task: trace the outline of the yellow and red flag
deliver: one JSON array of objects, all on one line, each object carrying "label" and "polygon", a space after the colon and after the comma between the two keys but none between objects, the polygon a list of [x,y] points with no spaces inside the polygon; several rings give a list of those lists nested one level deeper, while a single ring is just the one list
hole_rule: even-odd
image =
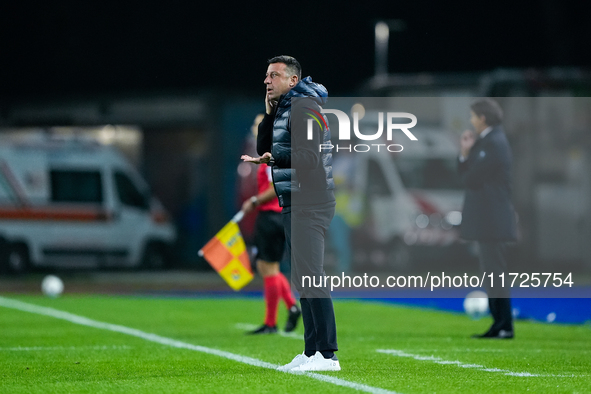
[{"label": "yellow and red flag", "polygon": [[239,291],[253,279],[249,257],[246,248],[246,246],[237,223],[242,218],[241,211],[236,216],[217,233],[199,252],[220,275],[234,291]]}]

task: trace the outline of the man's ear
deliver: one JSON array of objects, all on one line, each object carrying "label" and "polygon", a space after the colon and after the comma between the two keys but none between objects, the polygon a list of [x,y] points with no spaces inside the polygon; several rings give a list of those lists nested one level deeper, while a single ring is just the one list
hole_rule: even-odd
[{"label": "man's ear", "polygon": [[290,78],[290,81],[289,86],[291,87],[295,87],[293,86],[297,85],[298,81],[298,77],[296,75],[292,75]]},{"label": "man's ear", "polygon": [[479,118],[483,124],[484,124],[488,127],[490,126],[487,121],[486,117],[483,113],[483,115],[479,116]]}]

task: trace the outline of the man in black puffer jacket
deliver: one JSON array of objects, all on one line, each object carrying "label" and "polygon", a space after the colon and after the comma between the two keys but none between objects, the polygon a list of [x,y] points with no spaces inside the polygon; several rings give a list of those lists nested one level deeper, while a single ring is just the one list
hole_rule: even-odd
[{"label": "man in black puffer jacket", "polygon": [[[340,364],[334,352],[338,350],[336,335],[336,326],[332,300],[327,286],[316,286],[324,276],[323,261],[325,235],[335,211],[334,183],[332,177],[332,156],[330,152],[321,148],[330,146],[330,133],[326,117],[321,114],[321,107],[327,100],[327,90],[321,85],[313,82],[309,76],[301,80],[301,65],[291,56],[279,56],[269,59],[265,82],[267,89],[265,98],[266,114],[259,127],[257,139],[257,152],[261,155],[258,159],[243,155],[243,160],[257,164],[268,163],[272,166],[273,183],[282,209],[285,233],[292,260],[292,281],[299,293],[304,327],[305,350],[286,365],[279,368],[285,371],[340,371]],[[304,277],[315,278],[313,282],[309,280],[303,284]]]}]

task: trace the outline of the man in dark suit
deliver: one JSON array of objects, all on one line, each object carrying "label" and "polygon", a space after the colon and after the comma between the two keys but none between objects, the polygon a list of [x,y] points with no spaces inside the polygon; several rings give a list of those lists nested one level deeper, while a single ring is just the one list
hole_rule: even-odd
[{"label": "man in dark suit", "polygon": [[509,288],[501,288],[499,274],[507,272],[507,265],[505,254],[506,243],[517,239],[515,214],[511,198],[511,179],[512,153],[502,126],[503,112],[497,102],[491,99],[485,98],[476,100],[471,106],[471,122],[474,132],[468,130],[463,133],[460,141],[461,153],[458,162],[459,173],[466,188],[462,219],[461,232],[462,239],[478,241],[480,268],[488,275],[493,272],[495,281],[493,287],[487,286],[490,311],[494,321],[489,330],[483,334],[473,336],[477,338],[489,338],[510,339],[514,336],[510,295]]}]

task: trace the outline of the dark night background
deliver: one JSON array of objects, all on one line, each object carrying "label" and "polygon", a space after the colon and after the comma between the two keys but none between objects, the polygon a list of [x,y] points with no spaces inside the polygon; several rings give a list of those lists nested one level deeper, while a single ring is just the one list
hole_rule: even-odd
[{"label": "dark night background", "polygon": [[501,67],[591,66],[591,54],[588,48],[591,31],[588,3],[545,0],[536,2],[419,2],[413,1],[371,2],[268,2],[262,3],[154,1],[112,2],[107,1],[41,2],[14,1],[3,5],[0,13],[1,97],[4,102],[33,98],[173,90],[194,91],[202,89],[220,93],[220,89],[262,94],[266,59],[279,54],[291,54],[301,61],[305,74],[326,85],[331,95],[347,95],[372,75],[374,68],[374,23],[379,20],[401,19],[407,24],[404,32],[390,32],[389,72],[457,71],[488,70]]},{"label": "dark night background", "polygon": [[[26,137],[102,138],[101,143],[124,146],[153,192],[169,213],[177,231],[173,263],[180,267],[209,269],[209,265],[196,253],[236,212],[244,201],[256,192],[256,172],[239,169],[241,154],[255,152],[251,128],[254,114],[263,110],[264,82],[267,58],[283,54],[295,56],[303,66],[303,75],[327,86],[330,97],[408,94],[439,91],[444,95],[480,94],[505,99],[500,105],[512,105],[506,126],[515,159],[514,199],[520,220],[520,243],[509,252],[513,261],[550,270],[551,266],[588,272],[591,268],[591,183],[587,182],[591,167],[591,100],[580,96],[591,96],[591,4],[588,0],[490,1],[283,1],[276,2],[111,0],[46,1],[12,0],[0,5],[0,137]],[[371,216],[357,231],[372,248],[357,248],[367,257],[356,264],[382,270],[390,253],[404,247],[397,235],[385,242],[376,239]],[[406,28],[389,32],[388,71],[396,76],[371,80],[375,72],[375,23],[401,21]],[[442,119],[428,117],[432,125],[460,133],[468,126],[467,97],[452,97],[461,99],[446,108]],[[463,247],[460,254],[448,254],[449,261],[476,267],[473,257]],[[241,222],[242,233],[250,244],[253,237],[254,215]],[[459,73],[431,78],[419,73]],[[438,249],[429,255],[438,265],[441,261]],[[574,96],[547,100],[552,94]],[[392,164],[382,171],[399,171]]]}]

